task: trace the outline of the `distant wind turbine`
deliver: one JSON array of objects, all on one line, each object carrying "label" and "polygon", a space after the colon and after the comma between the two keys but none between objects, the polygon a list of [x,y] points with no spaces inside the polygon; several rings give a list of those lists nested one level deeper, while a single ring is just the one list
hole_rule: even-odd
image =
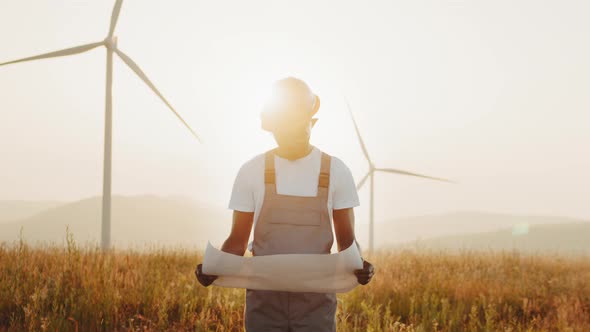
[{"label": "distant wind turbine", "polygon": [[112,123],[112,65],[113,53],[116,53],[126,65],[130,67],[166,105],[180,120],[200,142],[200,138],[195,132],[163,96],[136,63],[128,56],[117,47],[117,38],[114,33],[123,0],[117,0],[113,8],[108,35],[104,40],[97,42],[73,47],[43,54],[3,63],[0,63],[0,66],[16,63],[42,59],[66,56],[82,53],[93,49],[100,46],[106,46],[106,84],[105,107],[104,162],[102,209],[101,245],[103,250],[110,248],[111,236],[111,161]]},{"label": "distant wind turbine", "polygon": [[357,190],[361,188],[368,178],[370,177],[370,209],[369,232],[369,251],[373,252],[374,246],[374,173],[377,172],[393,173],[413,176],[448,182],[454,183],[456,182],[445,179],[428,176],[402,170],[390,168],[376,168],[369,156],[368,152],[361,136],[360,132],[353,115],[350,105],[346,99],[345,99],[351,118],[353,122],[358,139],[363,153],[369,164],[369,170],[356,186]]}]

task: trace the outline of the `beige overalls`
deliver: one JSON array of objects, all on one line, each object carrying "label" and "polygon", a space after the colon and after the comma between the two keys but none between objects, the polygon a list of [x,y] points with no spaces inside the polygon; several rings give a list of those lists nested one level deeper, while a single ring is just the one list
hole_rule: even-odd
[{"label": "beige overalls", "polygon": [[[330,173],[330,156],[322,151],[317,197],[296,196],[277,194],[276,190],[274,160],[275,149],[265,152],[265,188],[264,199],[254,231],[252,250],[253,256],[291,253],[320,254],[329,254],[333,243],[333,234],[327,204]],[[246,289],[245,326],[247,332],[278,331],[335,331],[335,315],[337,304],[336,293],[290,292]],[[306,271],[301,271],[301,278],[306,278]]]}]

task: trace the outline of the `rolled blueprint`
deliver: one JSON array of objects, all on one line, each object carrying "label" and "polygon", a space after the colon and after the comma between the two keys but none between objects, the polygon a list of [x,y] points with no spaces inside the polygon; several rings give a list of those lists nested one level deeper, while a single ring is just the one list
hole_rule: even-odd
[{"label": "rolled blueprint", "polygon": [[214,247],[208,242],[204,257],[202,268],[203,273],[218,276],[213,285],[224,287],[299,292],[338,293],[346,293],[359,284],[353,270],[363,268],[363,263],[355,242],[345,250],[332,254],[284,254],[244,257],[224,252]]}]

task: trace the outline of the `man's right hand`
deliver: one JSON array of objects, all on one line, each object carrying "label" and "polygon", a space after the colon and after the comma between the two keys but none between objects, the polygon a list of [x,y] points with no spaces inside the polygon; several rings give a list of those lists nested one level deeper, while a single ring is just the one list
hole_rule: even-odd
[{"label": "man's right hand", "polygon": [[218,276],[216,275],[211,275],[203,274],[202,269],[202,264],[198,264],[196,269],[195,272],[196,277],[201,284],[206,287],[210,285],[214,280],[218,278]]}]

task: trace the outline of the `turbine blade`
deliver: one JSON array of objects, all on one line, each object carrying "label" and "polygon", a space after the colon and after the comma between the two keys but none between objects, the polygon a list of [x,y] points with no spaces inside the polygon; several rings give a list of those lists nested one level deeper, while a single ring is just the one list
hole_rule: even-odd
[{"label": "turbine blade", "polygon": [[381,171],[390,173],[394,173],[398,174],[407,175],[425,178],[441,181],[453,183],[457,183],[456,182],[446,179],[445,179],[423,175],[407,171],[397,169],[387,168],[375,168],[376,171]]},{"label": "turbine blade", "polygon": [[112,14],[111,17],[110,26],[109,30],[108,37],[112,37],[117,23],[120,11],[122,4],[122,0],[117,0],[113,8]]},{"label": "turbine blade", "polygon": [[353,122],[358,139],[364,155],[369,163],[371,163],[367,150],[363,141],[359,130],[353,115],[352,110],[349,104],[348,100],[345,99],[346,104]]},{"label": "turbine blade", "polygon": [[65,56],[72,55],[85,52],[104,44],[103,42],[95,42],[97,43],[92,43],[73,47],[52,52],[42,54],[30,57],[20,59],[2,63],[0,63],[0,66],[16,63],[35,60],[49,58]]},{"label": "turbine blade", "polygon": [[201,140],[196,133],[179,114],[164,97],[150,80],[147,76],[133,60],[119,49],[115,48],[114,51],[148,86],[168,107],[180,120],[191,132],[201,143]]},{"label": "turbine blade", "polygon": [[368,172],[361,180],[357,185],[356,188],[358,191],[366,181],[368,177],[370,174],[370,172]]}]

